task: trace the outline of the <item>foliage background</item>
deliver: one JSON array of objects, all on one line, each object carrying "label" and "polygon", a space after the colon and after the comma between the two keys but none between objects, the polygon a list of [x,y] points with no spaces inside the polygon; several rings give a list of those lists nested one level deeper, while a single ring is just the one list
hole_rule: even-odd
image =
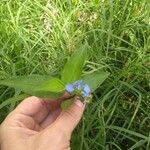
[{"label": "foliage background", "polygon": [[[124,150],[129,149],[148,150],[150,146],[150,60],[150,5],[149,0],[69,0],[53,0],[49,1],[45,0],[0,0],[0,79],[4,79],[10,77],[19,75],[40,74],[57,74],[62,68],[67,58],[71,55],[73,51],[86,42],[90,47],[88,52],[90,56],[86,70],[89,69],[96,70],[103,68],[111,73],[109,77],[94,94],[93,102],[87,106],[84,116],[80,124],[74,133],[71,141],[73,150],[79,149],[82,150],[96,150],[105,149],[109,150],[122,149]],[[20,95],[20,91],[5,87],[0,85],[0,121],[2,121],[5,117],[18,103],[20,99],[9,98]]]}]

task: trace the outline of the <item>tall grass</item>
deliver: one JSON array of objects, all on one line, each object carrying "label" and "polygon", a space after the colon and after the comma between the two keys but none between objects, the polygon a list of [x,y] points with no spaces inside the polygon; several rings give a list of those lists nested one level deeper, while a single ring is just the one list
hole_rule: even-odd
[{"label": "tall grass", "polygon": [[[111,73],[110,77],[103,84],[94,94],[93,102],[87,106],[83,119],[77,129],[74,133],[72,139],[72,149],[87,150],[120,150],[133,149],[146,150],[150,149],[150,60],[150,5],[149,1],[143,0],[140,1],[136,0],[76,0],[53,0],[49,1],[45,0],[1,0],[0,5],[0,80],[12,76],[39,73],[37,74],[57,74],[61,69],[66,58],[79,46],[86,42],[90,47],[89,52],[90,56],[85,70],[89,68],[95,70],[103,68]],[[7,114],[12,110],[22,97],[18,99],[13,98],[8,100],[8,98],[19,95],[21,91],[16,91],[6,87],[0,86],[0,115],[1,122]]]}]

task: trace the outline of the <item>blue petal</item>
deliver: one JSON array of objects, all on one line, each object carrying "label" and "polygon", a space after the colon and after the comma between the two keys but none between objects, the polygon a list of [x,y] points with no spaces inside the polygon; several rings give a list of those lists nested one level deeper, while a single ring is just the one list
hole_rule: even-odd
[{"label": "blue petal", "polygon": [[66,91],[69,91],[67,92],[72,93],[74,90],[73,84],[67,84],[65,87]]},{"label": "blue petal", "polygon": [[80,85],[75,85],[76,89],[81,90],[82,86]]},{"label": "blue petal", "polygon": [[75,81],[79,84],[82,84],[84,82],[81,80]]},{"label": "blue petal", "polygon": [[79,80],[75,82],[74,81],[73,85],[76,89],[81,90],[82,86],[82,80]]},{"label": "blue petal", "polygon": [[82,91],[83,98],[84,97],[89,97],[90,95],[90,93],[87,93]]},{"label": "blue petal", "polygon": [[91,91],[89,85],[85,84],[83,90],[85,93],[90,94]]},{"label": "blue petal", "polygon": [[79,80],[73,83],[75,85],[81,85],[83,81],[81,80]]}]

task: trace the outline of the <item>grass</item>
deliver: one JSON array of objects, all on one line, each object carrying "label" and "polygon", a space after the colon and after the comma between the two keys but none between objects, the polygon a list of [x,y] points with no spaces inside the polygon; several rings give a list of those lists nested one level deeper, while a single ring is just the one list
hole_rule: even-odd
[{"label": "grass", "polygon": [[[94,94],[93,102],[88,105],[83,118],[80,124],[74,133],[72,139],[72,149],[87,150],[125,150],[129,149],[150,150],[150,13],[149,9],[150,5],[149,1],[143,0],[140,1],[136,0],[93,0],[89,1],[85,0],[76,0],[68,1],[54,0],[50,1],[44,0],[9,0],[1,0],[0,7],[0,79],[18,75],[25,75],[37,73],[40,74],[57,74],[61,69],[67,57],[76,49],[85,42],[89,44],[90,48],[89,50],[90,58],[87,63],[87,67],[95,70],[103,68],[111,73],[109,77]],[[15,91],[7,87],[0,86],[0,120],[2,121],[7,115],[23,97],[16,99],[10,97],[18,96],[21,91]]]}]

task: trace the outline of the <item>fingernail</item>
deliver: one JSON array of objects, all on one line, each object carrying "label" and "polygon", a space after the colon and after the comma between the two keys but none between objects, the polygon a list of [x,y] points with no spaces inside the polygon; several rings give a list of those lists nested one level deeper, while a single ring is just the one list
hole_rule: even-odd
[{"label": "fingernail", "polygon": [[82,108],[84,104],[79,100],[75,100],[75,102],[74,102],[78,107]]}]

